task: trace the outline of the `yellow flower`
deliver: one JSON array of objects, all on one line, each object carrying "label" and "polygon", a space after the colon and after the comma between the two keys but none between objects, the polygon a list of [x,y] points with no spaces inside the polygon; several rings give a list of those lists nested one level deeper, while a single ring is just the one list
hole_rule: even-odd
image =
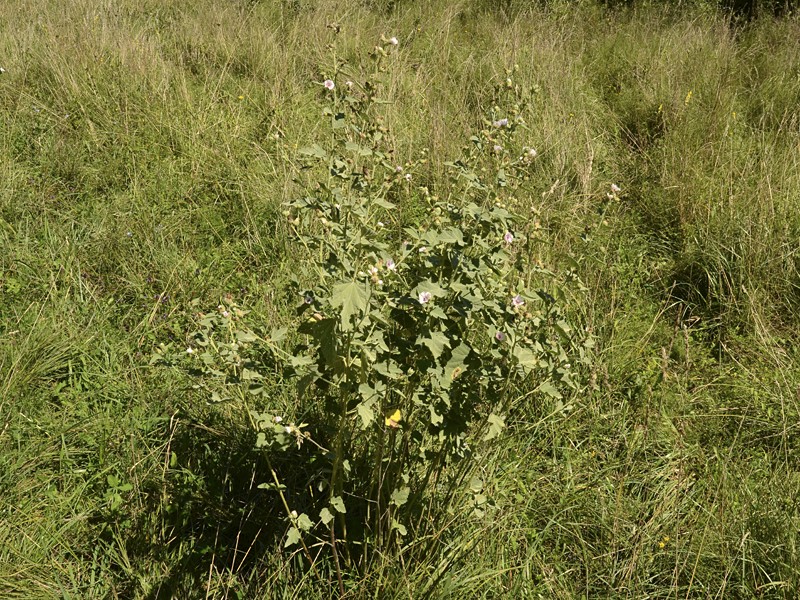
[{"label": "yellow flower", "polygon": [[402,419],[401,413],[399,409],[396,409],[393,414],[385,418],[385,426],[392,428],[399,428],[399,424]]}]

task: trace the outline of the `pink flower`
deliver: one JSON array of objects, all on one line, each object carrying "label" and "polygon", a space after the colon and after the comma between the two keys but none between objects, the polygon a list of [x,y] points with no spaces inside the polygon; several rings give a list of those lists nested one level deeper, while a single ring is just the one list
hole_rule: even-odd
[{"label": "pink flower", "polygon": [[419,295],[419,300],[420,304],[425,304],[431,301],[433,295],[429,292],[421,292]]},{"label": "pink flower", "polygon": [[335,86],[335,84],[332,80],[328,79],[323,82],[324,87],[330,91],[334,90]]},{"label": "pink flower", "polygon": [[396,264],[394,260],[390,258],[386,260],[386,268],[390,271],[396,271]]},{"label": "pink flower", "polygon": [[506,338],[506,334],[501,331],[497,331],[494,337],[499,342],[503,342]]},{"label": "pink flower", "polygon": [[524,299],[518,294],[512,298],[511,303],[514,308],[518,308],[524,305],[525,303]]},{"label": "pink flower", "polygon": [[514,240],[514,236],[513,235],[510,231],[506,231],[503,237],[504,241],[508,245],[512,244]]}]

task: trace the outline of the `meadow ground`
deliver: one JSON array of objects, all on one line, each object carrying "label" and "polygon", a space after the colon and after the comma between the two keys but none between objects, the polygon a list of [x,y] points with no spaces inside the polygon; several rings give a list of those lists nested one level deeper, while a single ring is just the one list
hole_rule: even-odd
[{"label": "meadow ground", "polygon": [[[736,23],[709,2],[639,3],[619,8],[596,2],[387,1],[287,0],[5,1],[0,26],[0,592],[4,598],[294,598],[337,597],[429,598],[797,598],[800,594],[800,374],[798,336],[800,297],[800,20],[791,15]],[[324,81],[343,58],[358,82],[370,68],[370,51],[396,37],[380,90],[383,121],[398,164],[426,154],[412,184],[447,194],[449,165],[481,128],[509,68],[529,96],[521,142],[537,154],[510,207],[539,232],[530,259],[582,282],[583,290],[561,300],[596,343],[590,361],[571,394],[559,399],[540,393],[519,398],[505,429],[471,466],[481,485],[464,501],[430,516],[432,534],[359,567],[335,569],[323,555],[312,569],[305,555],[283,547],[289,523],[275,491],[258,487],[271,477],[242,396],[211,402],[231,387],[150,360],[157,348],[186,349],[201,313],[235,302],[259,328],[292,326],[296,299],[287,291],[298,266],[314,259],[291,235],[283,204],[304,192],[299,150],[330,135],[323,115]],[[296,395],[277,368],[257,409],[291,414]],[[422,226],[428,217],[420,204],[408,203],[398,218]]]}]

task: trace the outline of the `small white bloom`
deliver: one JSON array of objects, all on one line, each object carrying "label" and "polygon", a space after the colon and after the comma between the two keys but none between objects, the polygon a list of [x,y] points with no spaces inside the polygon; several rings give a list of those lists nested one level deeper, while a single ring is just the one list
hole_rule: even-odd
[{"label": "small white bloom", "polygon": [[324,87],[330,91],[334,90],[335,86],[335,84],[332,80],[328,79],[323,82]]},{"label": "small white bloom", "polygon": [[620,192],[621,190],[621,188],[617,185],[613,183],[612,183],[610,187],[612,192],[616,194]]},{"label": "small white bloom", "polygon": [[392,37],[389,39],[389,43],[395,46],[397,46],[399,42],[398,41],[396,37]]},{"label": "small white bloom", "polygon": [[377,282],[378,285],[381,286],[382,286],[384,282],[383,281],[382,279],[378,279]]},{"label": "small white bloom", "polygon": [[410,181],[412,180],[412,176],[411,174],[407,174],[404,176],[406,181]]},{"label": "small white bloom", "polygon": [[511,305],[516,308],[523,306],[525,303],[523,298],[518,294],[512,298]]},{"label": "small white bloom", "polygon": [[228,318],[230,315],[229,311],[225,310],[221,313],[224,318]]},{"label": "small white bloom", "polygon": [[422,254],[427,252],[427,247],[423,246],[418,249],[419,253]]},{"label": "small white bloom", "polygon": [[386,266],[389,271],[396,271],[396,265],[394,260],[390,258],[386,262]]},{"label": "small white bloom", "polygon": [[378,221],[377,224],[378,228],[384,228],[385,226],[386,225],[382,222]]},{"label": "small white bloom", "polygon": [[291,434],[293,430],[292,426],[288,425],[290,426],[285,426],[285,429],[286,433]]},{"label": "small white bloom", "polygon": [[395,172],[398,173],[402,173],[403,171],[403,167],[399,165],[395,167]]},{"label": "small white bloom", "polygon": [[370,266],[372,267],[369,267],[369,271],[370,275],[377,275],[378,273],[378,268],[374,266]]},{"label": "small white bloom", "polygon": [[195,351],[192,347],[188,347],[186,351],[187,354],[194,354],[195,352]]},{"label": "small white bloom", "polygon": [[425,304],[431,301],[433,295],[429,292],[421,292],[419,296],[419,300],[420,304]]},{"label": "small white bloom", "polygon": [[349,80],[345,82],[345,84],[348,88],[352,88],[354,84],[352,81]]},{"label": "small white bloom", "polygon": [[507,118],[503,118],[492,122],[494,127],[503,127],[508,125],[508,120]]},{"label": "small white bloom", "polygon": [[500,145],[494,145],[493,150],[498,153],[502,151],[503,149],[504,148]]},{"label": "small white bloom", "polygon": [[283,420],[281,416],[277,416],[273,417],[273,422],[277,424],[282,422],[282,420]]},{"label": "small white bloom", "polygon": [[512,233],[510,231],[506,231],[503,237],[504,240],[506,244],[510,245],[514,241],[514,237]]},{"label": "small white bloom", "polygon": [[2,74],[6,72],[6,69],[5,69],[1,67],[0,68],[0,74]]},{"label": "small white bloom", "polygon": [[297,511],[293,510],[291,512],[291,516],[294,520],[295,519],[299,516],[298,515]]},{"label": "small white bloom", "polygon": [[534,158],[537,156],[537,152],[534,148],[530,148],[528,151],[528,155],[530,158]]}]

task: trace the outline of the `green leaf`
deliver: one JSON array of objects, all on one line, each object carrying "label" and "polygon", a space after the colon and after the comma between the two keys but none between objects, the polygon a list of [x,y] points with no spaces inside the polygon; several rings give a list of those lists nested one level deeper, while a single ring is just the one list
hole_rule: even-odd
[{"label": "green leaf", "polygon": [[328,156],[325,150],[318,144],[313,144],[313,145],[301,148],[298,151],[299,154],[307,156],[313,156],[322,159],[327,159]]},{"label": "green leaf", "polygon": [[343,500],[340,496],[336,496],[331,499],[330,503],[333,508],[339,513],[346,513],[345,505]]},{"label": "green leaf", "polygon": [[466,360],[472,350],[468,345],[463,342],[452,351],[451,356],[444,369],[444,375],[441,382],[441,387],[448,390],[453,381],[462,373],[466,370]]},{"label": "green leaf", "polygon": [[284,545],[284,549],[290,547],[296,544],[300,541],[301,537],[299,530],[295,527],[291,527],[288,532]]},{"label": "green leaf", "polygon": [[362,421],[362,430],[366,429],[374,422],[375,418],[375,413],[372,407],[375,401],[365,402],[360,403],[357,407],[357,412]]},{"label": "green leaf", "polygon": [[334,519],[334,515],[331,513],[327,507],[324,507],[320,512],[320,518],[323,524],[327,525]]},{"label": "green leaf", "polygon": [[362,315],[367,306],[367,292],[363,284],[354,281],[338,284],[333,287],[330,303],[335,307],[341,307],[340,311],[342,328],[345,332],[352,330],[351,316]]},{"label": "green leaf", "polygon": [[496,415],[493,413],[489,415],[488,420],[489,429],[483,439],[485,441],[489,441],[498,437],[506,426],[503,417]]},{"label": "green leaf", "polygon": [[517,360],[519,365],[521,366],[527,371],[535,369],[538,365],[538,360],[535,354],[530,349],[520,345],[517,345],[514,349],[513,353]]},{"label": "green leaf", "polygon": [[365,147],[350,141],[345,143],[345,149],[350,152],[354,152],[360,156],[372,156],[372,149]]},{"label": "green leaf", "polygon": [[407,530],[405,526],[393,518],[391,526],[392,530],[396,530],[401,537],[407,535]]},{"label": "green leaf", "polygon": [[561,399],[562,396],[558,389],[554,386],[552,382],[548,381],[544,381],[539,385],[538,390],[542,392],[548,396],[555,399]]},{"label": "green leaf", "polygon": [[286,336],[288,329],[285,327],[276,328],[272,329],[269,335],[270,340],[276,343],[281,342]]},{"label": "green leaf", "polygon": [[303,531],[309,531],[313,527],[313,523],[305,513],[301,513],[297,519],[297,527]]},{"label": "green leaf", "polygon": [[398,507],[402,506],[407,503],[410,492],[410,488],[407,486],[402,487],[402,488],[394,490],[391,495],[391,503]]},{"label": "green leaf", "polygon": [[444,333],[440,332],[431,332],[429,337],[418,337],[416,341],[417,345],[424,344],[431,352],[434,358],[438,360],[446,347],[449,348],[450,344],[448,339]]}]

